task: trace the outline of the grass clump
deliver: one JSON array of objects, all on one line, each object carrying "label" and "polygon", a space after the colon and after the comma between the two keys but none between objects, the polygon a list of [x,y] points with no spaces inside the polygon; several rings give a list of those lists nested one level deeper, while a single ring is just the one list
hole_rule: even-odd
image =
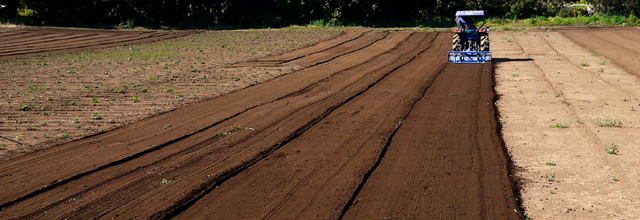
[{"label": "grass clump", "polygon": [[610,119],[601,119],[596,122],[599,127],[615,127],[619,128],[622,127],[623,123],[624,122]]},{"label": "grass clump", "polygon": [[550,182],[555,182],[556,173],[555,175],[555,173],[549,173],[551,174],[547,174],[545,177],[546,180]]},{"label": "grass clump", "polygon": [[27,104],[24,104],[19,106],[19,111],[26,111],[30,110],[32,106]]},{"label": "grass clump", "polygon": [[613,155],[617,155],[619,151],[618,152],[618,147],[615,143],[611,143],[611,145],[610,143],[606,149],[605,147],[606,152]]},{"label": "grass clump", "polygon": [[568,128],[569,126],[569,124],[558,122],[550,126],[552,128]]},{"label": "grass clump", "polygon": [[556,99],[557,98],[562,96],[563,95],[563,91],[561,91],[555,94]]},{"label": "grass clump", "polygon": [[221,137],[228,136],[232,134],[231,132],[219,132],[218,131],[217,136]]}]

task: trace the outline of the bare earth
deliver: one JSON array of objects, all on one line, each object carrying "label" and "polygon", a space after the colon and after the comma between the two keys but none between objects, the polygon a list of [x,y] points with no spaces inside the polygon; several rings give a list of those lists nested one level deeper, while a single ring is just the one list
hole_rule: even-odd
[{"label": "bare earth", "polygon": [[350,30],[334,38],[300,50],[238,63],[224,63],[228,68],[280,68],[284,66],[302,66],[287,74],[223,95],[205,99],[104,133],[28,153],[0,163],[0,219],[11,218],[85,219],[104,218],[265,219],[417,218],[476,219],[517,219],[522,217],[509,171],[510,162],[500,135],[496,114],[493,69],[491,64],[459,65],[447,63],[444,55],[450,47],[450,34],[430,32],[373,31]]},{"label": "bare earth", "polygon": [[[629,28],[625,29],[583,29],[521,33],[504,32],[492,33],[492,50],[499,61],[496,65],[497,91],[501,97],[498,103],[505,141],[515,165],[520,168],[516,172],[522,180],[522,196],[525,213],[534,219],[636,219],[640,205],[640,172],[637,168],[640,164],[637,159],[640,152],[640,117],[639,110],[640,84],[637,63],[637,52],[640,47],[638,43],[640,30]],[[614,44],[622,35],[630,40]],[[613,145],[618,149],[617,153],[612,149]]]},{"label": "bare earth", "polygon": [[[47,46],[62,50],[59,55],[32,49],[26,44],[16,49],[5,49],[7,59],[0,62],[2,90],[0,105],[1,154],[6,160],[0,162],[0,219],[132,218],[233,219],[522,219],[634,219],[640,206],[640,176],[638,156],[640,143],[640,66],[636,59],[640,45],[640,28],[589,28],[528,32],[499,32],[491,34],[495,66],[446,64],[445,53],[450,47],[450,33],[322,29],[298,30],[204,32],[173,40],[69,54],[65,47]],[[104,33],[59,32],[50,39],[92,42]],[[6,45],[21,41],[13,30],[0,33]],[[30,42],[50,42],[34,33],[22,32],[18,35],[33,36]],[[13,58],[23,50],[45,56]]]},{"label": "bare earth", "polygon": [[[109,130],[201,100],[221,95],[284,75],[300,68],[296,63],[290,63],[267,67],[234,67],[229,65],[238,62],[281,53],[331,39],[343,31],[335,29],[298,29],[231,31],[208,31],[197,33],[193,31],[176,32],[154,31],[119,31],[22,28],[0,33],[0,45],[4,45],[0,51],[0,84],[4,86],[0,94],[0,136],[9,139],[0,139],[0,159],[5,159]],[[354,31],[344,38],[351,39],[359,37],[364,31]],[[158,42],[154,41],[180,36],[186,37]],[[342,42],[326,41],[331,45]]]}]

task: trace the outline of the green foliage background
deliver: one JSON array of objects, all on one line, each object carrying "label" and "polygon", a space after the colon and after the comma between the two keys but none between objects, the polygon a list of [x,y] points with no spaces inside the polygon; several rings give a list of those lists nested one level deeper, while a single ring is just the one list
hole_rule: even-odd
[{"label": "green foliage background", "polygon": [[576,2],[557,0],[453,0],[449,1],[437,0],[68,0],[62,1],[40,0],[0,0],[0,4],[6,5],[5,9],[0,9],[0,20],[31,25],[114,27],[131,27],[136,26],[176,28],[224,28],[275,27],[312,24],[320,26],[351,25],[375,27],[412,27],[416,26],[451,27],[455,11],[470,9],[484,10],[498,23],[508,20],[526,19],[530,22],[541,24],[549,24],[562,23],[570,20],[565,19],[545,21],[550,17],[562,18],[579,17],[587,13],[583,10],[567,11],[563,4],[583,3],[592,4],[599,15],[597,20],[586,24],[607,24],[603,19],[617,19],[621,22],[610,21],[613,24],[624,23],[630,16],[635,19],[635,15],[640,14],[640,0],[583,0]]}]

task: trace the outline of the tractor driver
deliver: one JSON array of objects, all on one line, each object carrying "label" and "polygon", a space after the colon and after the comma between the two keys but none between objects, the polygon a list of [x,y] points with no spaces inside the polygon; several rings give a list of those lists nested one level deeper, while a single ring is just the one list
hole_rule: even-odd
[{"label": "tractor driver", "polygon": [[459,17],[459,23],[460,27],[459,28],[464,30],[469,29],[476,29],[474,22],[471,16],[463,16]]}]

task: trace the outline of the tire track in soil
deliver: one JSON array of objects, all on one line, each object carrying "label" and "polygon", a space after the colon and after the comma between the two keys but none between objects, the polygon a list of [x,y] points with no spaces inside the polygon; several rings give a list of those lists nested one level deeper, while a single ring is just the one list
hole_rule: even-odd
[{"label": "tire track in soil", "polygon": [[[42,55],[49,53],[58,53],[73,52],[88,49],[97,49],[131,44],[144,43],[186,36],[192,34],[199,32],[197,31],[117,31],[93,30],[79,30],[57,29],[36,28],[25,30],[16,30],[16,35],[8,34],[0,37],[0,41],[4,42],[7,40],[15,39],[20,36],[20,42],[27,42],[32,44],[28,46],[39,49],[23,51],[26,45],[18,44],[10,44],[3,47],[3,52],[0,52],[0,60],[5,60],[23,57]],[[105,36],[104,37],[75,42],[70,39],[76,39],[87,35]],[[48,39],[41,39],[43,35],[64,35],[67,37]],[[106,37],[108,38],[115,37],[107,42],[103,41]]]},{"label": "tire track in soil", "polygon": [[424,97],[417,102],[400,128],[390,141],[387,152],[381,156],[380,164],[363,183],[362,190],[354,196],[352,202],[345,208],[344,219],[518,219],[523,217],[519,210],[512,182],[509,177],[509,160],[501,138],[498,134],[498,125],[495,114],[492,68],[490,64],[449,64],[428,89]]},{"label": "tire track in soil", "polygon": [[[399,37],[401,38],[396,37],[394,41],[397,43],[404,40],[407,37]],[[200,135],[209,138],[212,136],[216,137],[215,136],[215,133],[211,134],[208,134],[208,136],[206,135]],[[371,47],[378,47],[373,49],[380,52],[380,45],[377,46],[375,45]],[[366,51],[365,50],[366,54],[370,54],[372,52]],[[358,57],[362,58],[362,55],[358,55]],[[217,132],[221,130],[219,130],[214,130],[214,132]],[[237,137],[241,137],[241,135],[237,135]],[[230,128],[231,127],[225,126],[226,128]],[[321,68],[324,69],[326,70],[326,68]],[[363,65],[362,65],[363,67],[365,66]],[[300,97],[303,98],[305,97]],[[235,134],[234,137],[236,136]],[[388,43],[387,41],[386,43]],[[281,78],[283,78],[282,76]],[[60,188],[62,188],[61,186]],[[381,44],[382,46],[382,43]]]}]

